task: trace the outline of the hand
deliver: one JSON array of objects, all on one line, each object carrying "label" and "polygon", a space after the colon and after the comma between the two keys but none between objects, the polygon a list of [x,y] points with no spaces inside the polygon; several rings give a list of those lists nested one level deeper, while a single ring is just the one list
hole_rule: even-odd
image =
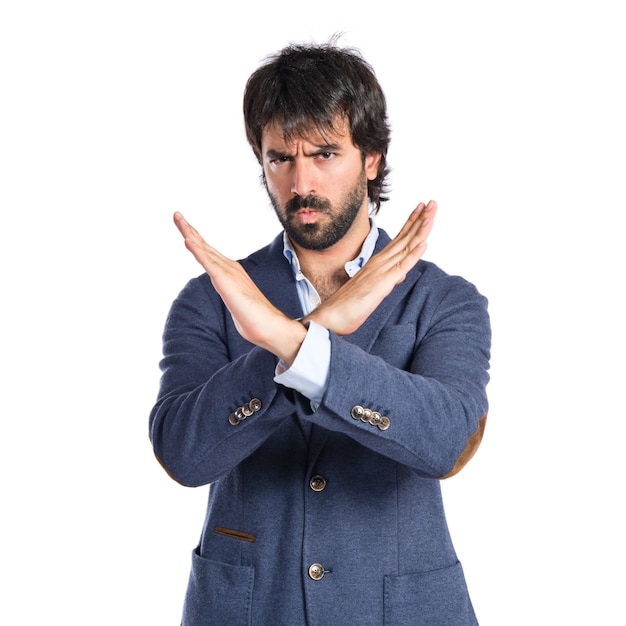
[{"label": "hand", "polygon": [[216,290],[230,312],[237,330],[243,338],[254,344],[270,351],[290,365],[294,359],[306,334],[306,328],[300,323],[287,317],[269,302],[244,270],[241,264],[226,257],[206,242],[195,229],[188,223],[180,212],[175,212],[174,221],[185,240],[185,245],[208,274]]},{"label": "hand", "polygon": [[397,236],[383,248],[380,253],[373,255],[361,270],[302,321],[312,320],[339,335],[349,334],[357,330],[396,285],[402,282],[424,253],[437,209],[437,203],[431,200],[426,206],[421,202],[411,214]]}]

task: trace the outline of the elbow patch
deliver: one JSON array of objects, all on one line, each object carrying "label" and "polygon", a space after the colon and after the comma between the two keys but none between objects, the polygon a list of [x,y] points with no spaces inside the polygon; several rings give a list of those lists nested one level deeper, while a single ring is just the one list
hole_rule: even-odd
[{"label": "elbow patch", "polygon": [[467,445],[458,457],[456,462],[450,472],[440,478],[440,481],[451,477],[458,473],[470,460],[474,455],[482,440],[485,428],[487,416],[486,412],[478,421],[478,426],[476,430],[469,439]]}]

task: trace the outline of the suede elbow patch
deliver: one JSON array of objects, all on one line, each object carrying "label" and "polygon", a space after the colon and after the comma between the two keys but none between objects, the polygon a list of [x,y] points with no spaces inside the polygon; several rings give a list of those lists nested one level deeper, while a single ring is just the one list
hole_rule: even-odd
[{"label": "suede elbow patch", "polygon": [[440,481],[451,477],[461,471],[474,455],[482,440],[485,428],[487,416],[486,412],[478,421],[478,426],[475,432],[469,439],[467,445],[463,451],[462,451],[452,469],[449,473],[441,477]]}]

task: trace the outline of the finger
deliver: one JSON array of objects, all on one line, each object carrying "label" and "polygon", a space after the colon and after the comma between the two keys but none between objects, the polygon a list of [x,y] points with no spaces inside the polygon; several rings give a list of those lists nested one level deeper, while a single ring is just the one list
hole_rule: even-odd
[{"label": "finger", "polygon": [[179,231],[184,238],[187,249],[190,250],[199,261],[198,255],[205,251],[217,252],[209,245],[195,228],[189,224],[180,212],[176,212],[174,215],[174,221]]},{"label": "finger", "polygon": [[407,222],[407,228],[403,233],[402,229],[399,235],[413,237],[421,229],[423,229],[426,224],[431,223],[435,216],[437,211],[437,203],[432,200],[427,204],[420,203],[420,206],[424,207],[420,210],[416,209],[410,218]]},{"label": "finger", "polygon": [[193,239],[202,242],[204,241],[199,233],[184,217],[179,211],[174,214],[174,221],[178,229],[181,233],[186,239]]},{"label": "finger", "polygon": [[435,201],[431,200],[427,205],[422,202],[421,201],[410,215],[394,240],[400,242],[404,245],[406,244],[406,240],[414,237],[419,230],[422,224],[426,223],[434,217],[437,209],[437,205]]},{"label": "finger", "polygon": [[409,218],[406,225],[385,251],[386,255],[380,258],[384,267],[393,274],[397,273],[403,277],[409,269],[413,267],[424,254],[427,246],[427,240],[433,226],[437,205],[433,200],[426,205],[418,206]]},{"label": "finger", "polygon": [[432,229],[433,223],[437,210],[437,203],[431,200],[408,224],[408,228],[398,234],[399,243],[411,249],[425,241]]},{"label": "finger", "polygon": [[410,214],[406,221],[394,239],[400,238],[406,235],[418,222],[420,217],[425,210],[426,206],[422,201],[416,207]]},{"label": "finger", "polygon": [[194,227],[190,225],[181,213],[177,211],[174,214],[174,222],[184,239],[185,248],[192,254],[201,266],[210,274],[216,269],[218,263],[223,262],[226,258],[208,244]]},{"label": "finger", "polygon": [[433,227],[434,221],[437,211],[437,204],[431,201],[427,207],[427,209],[423,212],[421,221],[417,230],[417,237],[421,240],[425,240],[430,233]]},{"label": "finger", "polygon": [[403,227],[393,240],[386,246],[379,257],[379,262],[387,261],[391,264],[397,263],[401,257],[407,255],[424,241],[432,228],[432,221],[438,207],[434,201],[430,201],[427,205],[420,203],[409,216]]},{"label": "finger", "polygon": [[190,226],[180,211],[176,211],[173,216],[174,222],[179,231],[184,235],[184,233]]},{"label": "finger", "polygon": [[422,219],[422,225],[423,225],[433,220],[437,212],[438,206],[434,200],[430,200],[421,215]]},{"label": "finger", "polygon": [[174,221],[176,226],[183,237],[186,243],[195,241],[202,240],[197,232],[186,220],[180,212],[176,212],[174,215]]}]

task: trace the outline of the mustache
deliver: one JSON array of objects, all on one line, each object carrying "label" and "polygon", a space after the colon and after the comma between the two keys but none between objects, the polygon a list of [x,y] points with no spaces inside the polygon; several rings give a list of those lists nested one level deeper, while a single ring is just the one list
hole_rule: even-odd
[{"label": "mustache", "polygon": [[328,211],[331,207],[331,203],[326,199],[310,194],[306,196],[295,196],[285,203],[285,211],[289,213],[294,213],[301,209],[312,209],[320,211]]}]

